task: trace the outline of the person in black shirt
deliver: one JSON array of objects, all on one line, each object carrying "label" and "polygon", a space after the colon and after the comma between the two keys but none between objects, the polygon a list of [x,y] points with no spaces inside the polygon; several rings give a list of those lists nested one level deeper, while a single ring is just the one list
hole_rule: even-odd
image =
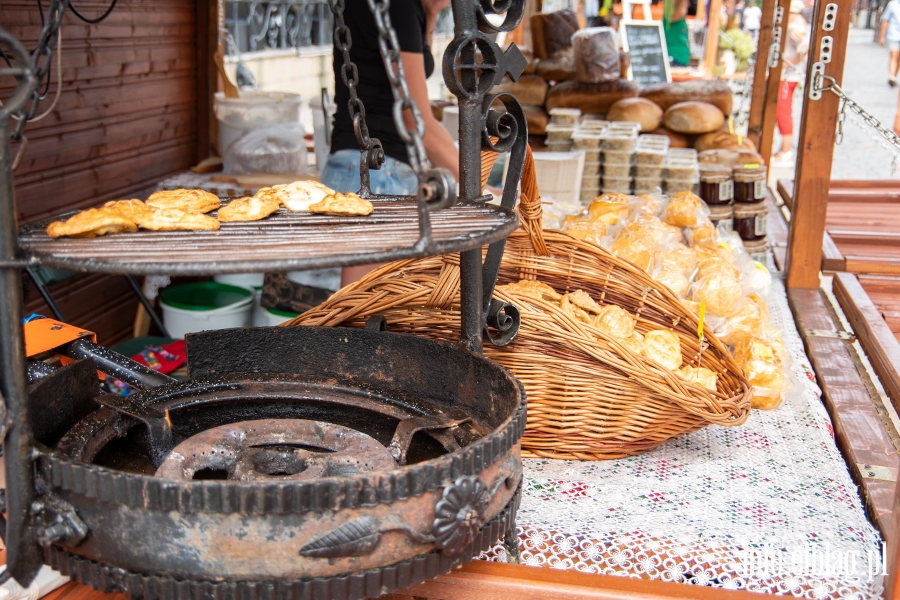
[{"label": "person in black shirt", "polygon": [[[370,171],[371,188],[374,193],[397,195],[414,194],[417,186],[416,175],[409,166],[406,146],[398,134],[393,118],[393,96],[378,45],[378,30],[366,0],[346,0],[344,19],[352,38],[351,58],[358,68],[359,78],[357,94],[364,104],[370,137],[380,139],[387,159],[381,169]],[[458,153],[451,137],[432,114],[427,92],[426,79],[434,71],[435,63],[430,47],[438,13],[449,4],[449,0],[391,0],[389,14],[399,42],[401,58],[411,98],[416,103],[425,125],[424,145],[429,159],[434,165],[447,168],[458,178]],[[359,168],[360,154],[348,108],[349,92],[341,77],[343,62],[342,54],[335,48],[333,59],[336,87],[335,102],[337,106],[332,137],[331,153],[322,170],[322,182],[337,191],[354,192],[360,189]],[[407,127],[413,127],[412,115],[406,110]]]}]

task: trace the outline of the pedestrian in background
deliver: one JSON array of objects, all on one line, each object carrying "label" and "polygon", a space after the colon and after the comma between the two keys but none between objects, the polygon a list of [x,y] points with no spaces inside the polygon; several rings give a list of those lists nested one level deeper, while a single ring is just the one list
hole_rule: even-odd
[{"label": "pedestrian in background", "polygon": [[879,41],[880,45],[888,47],[889,53],[889,73],[888,84],[894,88],[897,84],[898,69],[900,69],[900,0],[890,0],[882,15]]},{"label": "pedestrian in background", "polygon": [[[793,135],[793,115],[792,111],[794,92],[801,79],[801,75],[792,68],[783,69],[776,111],[776,122],[782,138],[781,150],[773,158],[774,163],[791,164],[794,160],[794,155],[792,147]],[[790,15],[787,27],[787,37],[783,59],[802,73],[806,73],[806,60],[809,49],[810,31],[809,24],[801,13],[804,9],[804,0],[791,0]]]},{"label": "pedestrian in background", "polygon": [[751,37],[755,43],[757,43],[761,24],[762,11],[758,4],[757,0],[750,0],[748,5],[743,12],[743,28]]}]

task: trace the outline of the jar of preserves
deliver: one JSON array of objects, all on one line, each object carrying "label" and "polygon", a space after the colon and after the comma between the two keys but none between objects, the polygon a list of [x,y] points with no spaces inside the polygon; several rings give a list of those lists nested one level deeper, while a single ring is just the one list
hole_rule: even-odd
[{"label": "jar of preserves", "polygon": [[721,204],[719,205],[710,205],[709,208],[710,211],[709,218],[712,223],[717,226],[721,223],[726,230],[731,231],[734,229],[734,207],[730,204]]},{"label": "jar of preserves", "polygon": [[736,166],[733,171],[734,190],[733,193],[734,201],[738,203],[758,203],[766,198],[766,190],[767,170],[765,166],[753,165]]},{"label": "jar of preserves", "polygon": [[764,201],[753,204],[734,205],[734,210],[733,225],[734,229],[743,241],[754,241],[766,239],[766,220],[767,208]]},{"label": "jar of preserves", "polygon": [[699,172],[699,196],[703,200],[710,206],[731,204],[733,197],[733,192],[732,169],[722,165],[710,164],[712,165],[702,165]]}]

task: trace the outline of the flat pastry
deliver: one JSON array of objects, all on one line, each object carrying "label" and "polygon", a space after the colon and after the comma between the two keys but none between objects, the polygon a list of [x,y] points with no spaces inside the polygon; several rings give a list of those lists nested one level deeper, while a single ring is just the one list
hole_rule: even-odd
[{"label": "flat pastry", "polygon": [[254,197],[274,198],[291,211],[309,211],[311,206],[324,200],[327,196],[335,194],[335,191],[319,182],[307,180],[260,189]]},{"label": "flat pastry", "polygon": [[215,195],[203,190],[195,189],[190,190],[179,189],[160,191],[152,194],[145,203],[149,206],[162,209],[176,209],[190,213],[206,213],[218,209],[221,205],[220,199]]},{"label": "flat pastry", "polygon": [[136,199],[124,200],[111,201],[104,204],[102,208],[108,210],[112,211],[120,215],[133,221],[137,222],[136,216],[141,215],[153,209],[149,207],[141,201]]},{"label": "flat pastry", "polygon": [[64,222],[59,221],[51,223],[47,229],[47,234],[52,238],[64,237],[91,238],[113,233],[128,232],[137,232],[137,226],[134,221],[116,212],[103,208],[98,209],[88,209],[73,216]]},{"label": "flat pastry", "polygon": [[255,221],[263,219],[275,212],[280,208],[280,203],[274,198],[267,195],[259,197],[255,196],[251,198],[247,197],[236,199],[220,209],[217,214],[219,222],[238,222]]},{"label": "flat pastry", "polygon": [[558,301],[563,297],[550,286],[541,282],[533,280],[521,280],[515,283],[506,284],[498,287],[499,291],[510,292],[523,296],[552,301]]},{"label": "flat pastry", "polygon": [[155,231],[172,231],[195,230],[212,231],[221,228],[218,220],[210,216],[198,213],[190,213],[176,209],[154,209],[142,214],[135,214],[137,224],[142,228]]},{"label": "flat pastry", "polygon": [[372,213],[374,209],[372,203],[352,193],[347,194],[335,193],[332,195],[328,195],[321,201],[309,207],[309,211],[316,214],[322,214],[340,216],[366,216]]},{"label": "flat pastry", "polygon": [[598,314],[602,312],[602,307],[595,302],[590,296],[589,294],[582,290],[577,290],[564,295],[572,304],[590,313]]}]

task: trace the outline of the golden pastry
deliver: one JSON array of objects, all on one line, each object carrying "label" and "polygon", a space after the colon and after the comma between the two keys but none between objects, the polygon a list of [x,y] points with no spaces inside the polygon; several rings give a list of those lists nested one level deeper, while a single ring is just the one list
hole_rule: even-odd
[{"label": "golden pastry", "polygon": [[350,217],[355,216],[368,216],[373,212],[374,208],[372,203],[364,199],[353,193],[346,194],[337,193],[327,196],[321,201],[308,207],[309,211],[315,214],[319,214]]},{"label": "golden pastry", "polygon": [[681,377],[689,381],[712,391],[716,391],[717,387],[717,376],[715,372],[704,367],[697,368],[688,366],[685,366],[675,371]]},{"label": "golden pastry", "polygon": [[592,221],[600,221],[608,225],[613,225],[617,224],[620,218],[628,213],[628,207],[620,203],[597,200],[594,200],[588,208],[588,218]]},{"label": "golden pastry", "polygon": [[668,288],[678,297],[683,297],[687,294],[690,284],[688,279],[676,264],[666,262],[660,267],[655,274],[654,279]]},{"label": "golden pastry", "polygon": [[590,313],[598,314],[604,309],[592,299],[589,294],[582,290],[577,290],[564,295],[574,305]]},{"label": "golden pastry", "polygon": [[656,258],[656,264],[661,268],[665,266],[669,266],[676,269],[684,275],[689,276],[695,268],[695,255],[694,251],[683,244],[679,243],[668,250],[659,253]]},{"label": "golden pastry", "polygon": [[613,192],[606,192],[595,198],[595,201],[614,203],[623,205],[626,204],[630,201],[630,197],[626,194]]},{"label": "golden pastry", "polygon": [[336,194],[334,190],[317,181],[305,180],[286,184],[278,185],[262,189],[257,192],[256,197],[271,197],[276,199],[289,210],[300,212],[309,210],[312,205],[322,202],[328,196]]},{"label": "golden pastry", "polygon": [[199,213],[191,213],[172,208],[166,209],[153,208],[141,214],[135,213],[136,222],[142,228],[155,231],[192,231],[196,230],[205,231],[213,231],[221,228],[218,220],[210,216]]},{"label": "golden pastry", "polygon": [[219,209],[217,215],[219,222],[240,222],[255,221],[263,219],[276,212],[280,207],[280,203],[270,195],[265,195],[258,197],[244,197],[232,201],[225,206]]},{"label": "golden pastry", "polygon": [[766,316],[758,303],[748,298],[734,314],[728,317],[716,333],[720,340],[729,345],[736,345],[746,338],[763,335],[766,321]]},{"label": "golden pastry", "polygon": [[775,408],[780,404],[782,395],[787,386],[787,381],[781,366],[771,360],[755,359],[750,361],[743,366],[744,375],[753,387],[753,394],[751,398],[751,407],[768,411]]},{"label": "golden pastry", "polygon": [[175,209],[190,213],[206,213],[218,209],[221,205],[220,199],[215,195],[203,190],[195,189],[188,190],[184,189],[166,190],[157,192],[151,195],[146,202],[147,206],[162,209]]},{"label": "golden pastry", "polygon": [[109,210],[117,213],[126,218],[136,222],[136,215],[143,214],[153,209],[149,207],[141,201],[136,199],[126,200],[111,201],[104,204],[103,209]]},{"label": "golden pastry", "polygon": [[634,329],[635,321],[628,312],[616,305],[607,305],[602,307],[601,311],[594,320],[593,324],[599,329],[612,336],[617,338],[624,339],[630,338],[634,333]]},{"label": "golden pastry", "polygon": [[656,242],[653,231],[637,222],[626,223],[619,231],[616,238],[610,247],[610,251],[615,255],[630,262],[644,271],[648,271],[656,248]]},{"label": "golden pastry", "polygon": [[590,242],[596,245],[601,245],[601,241],[607,232],[607,225],[602,221],[592,221],[577,217],[567,217],[562,230],[567,234],[577,239]]},{"label": "golden pastry", "polygon": [[562,311],[574,319],[589,324],[593,324],[593,317],[581,308],[572,303],[568,295],[563,295],[560,301],[560,307]]},{"label": "golden pastry", "polygon": [[506,284],[498,287],[499,290],[517,295],[557,302],[563,297],[550,286],[541,282],[533,280],[521,280],[515,283]]},{"label": "golden pastry", "polygon": [[635,200],[630,203],[630,212],[632,216],[639,217],[654,217],[660,213],[660,201],[655,197],[649,194],[642,194]]},{"label": "golden pastry", "polygon": [[675,333],[665,330],[655,330],[645,333],[642,355],[654,361],[671,370],[679,369],[683,362],[679,337]]},{"label": "golden pastry", "polygon": [[737,364],[742,367],[750,362],[754,360],[773,361],[778,364],[782,363],[784,358],[783,349],[779,343],[765,340],[757,337],[749,337],[742,340],[735,346],[733,356]]},{"label": "golden pastry", "polygon": [[670,199],[663,213],[662,220],[668,224],[680,227],[693,227],[697,225],[698,221],[698,212],[702,205],[701,199],[689,191],[675,193]]},{"label": "golden pastry", "polygon": [[724,272],[717,272],[703,275],[699,280],[693,294],[693,300],[706,303],[706,310],[715,315],[726,317],[734,313],[738,307],[738,303],[743,293],[738,279]]},{"label": "golden pastry", "polygon": [[617,340],[637,355],[642,355],[644,344],[644,338],[639,332],[634,332],[630,337]]},{"label": "golden pastry", "polygon": [[88,209],[74,215],[64,222],[58,221],[51,223],[47,228],[47,234],[52,238],[64,237],[91,238],[113,233],[128,232],[137,232],[137,227],[134,221],[112,210],[101,208],[99,209]]},{"label": "golden pastry", "polygon": [[715,226],[707,219],[706,221],[692,228],[691,229],[691,245],[696,246],[700,245],[713,246],[717,245],[717,240],[718,234]]}]

